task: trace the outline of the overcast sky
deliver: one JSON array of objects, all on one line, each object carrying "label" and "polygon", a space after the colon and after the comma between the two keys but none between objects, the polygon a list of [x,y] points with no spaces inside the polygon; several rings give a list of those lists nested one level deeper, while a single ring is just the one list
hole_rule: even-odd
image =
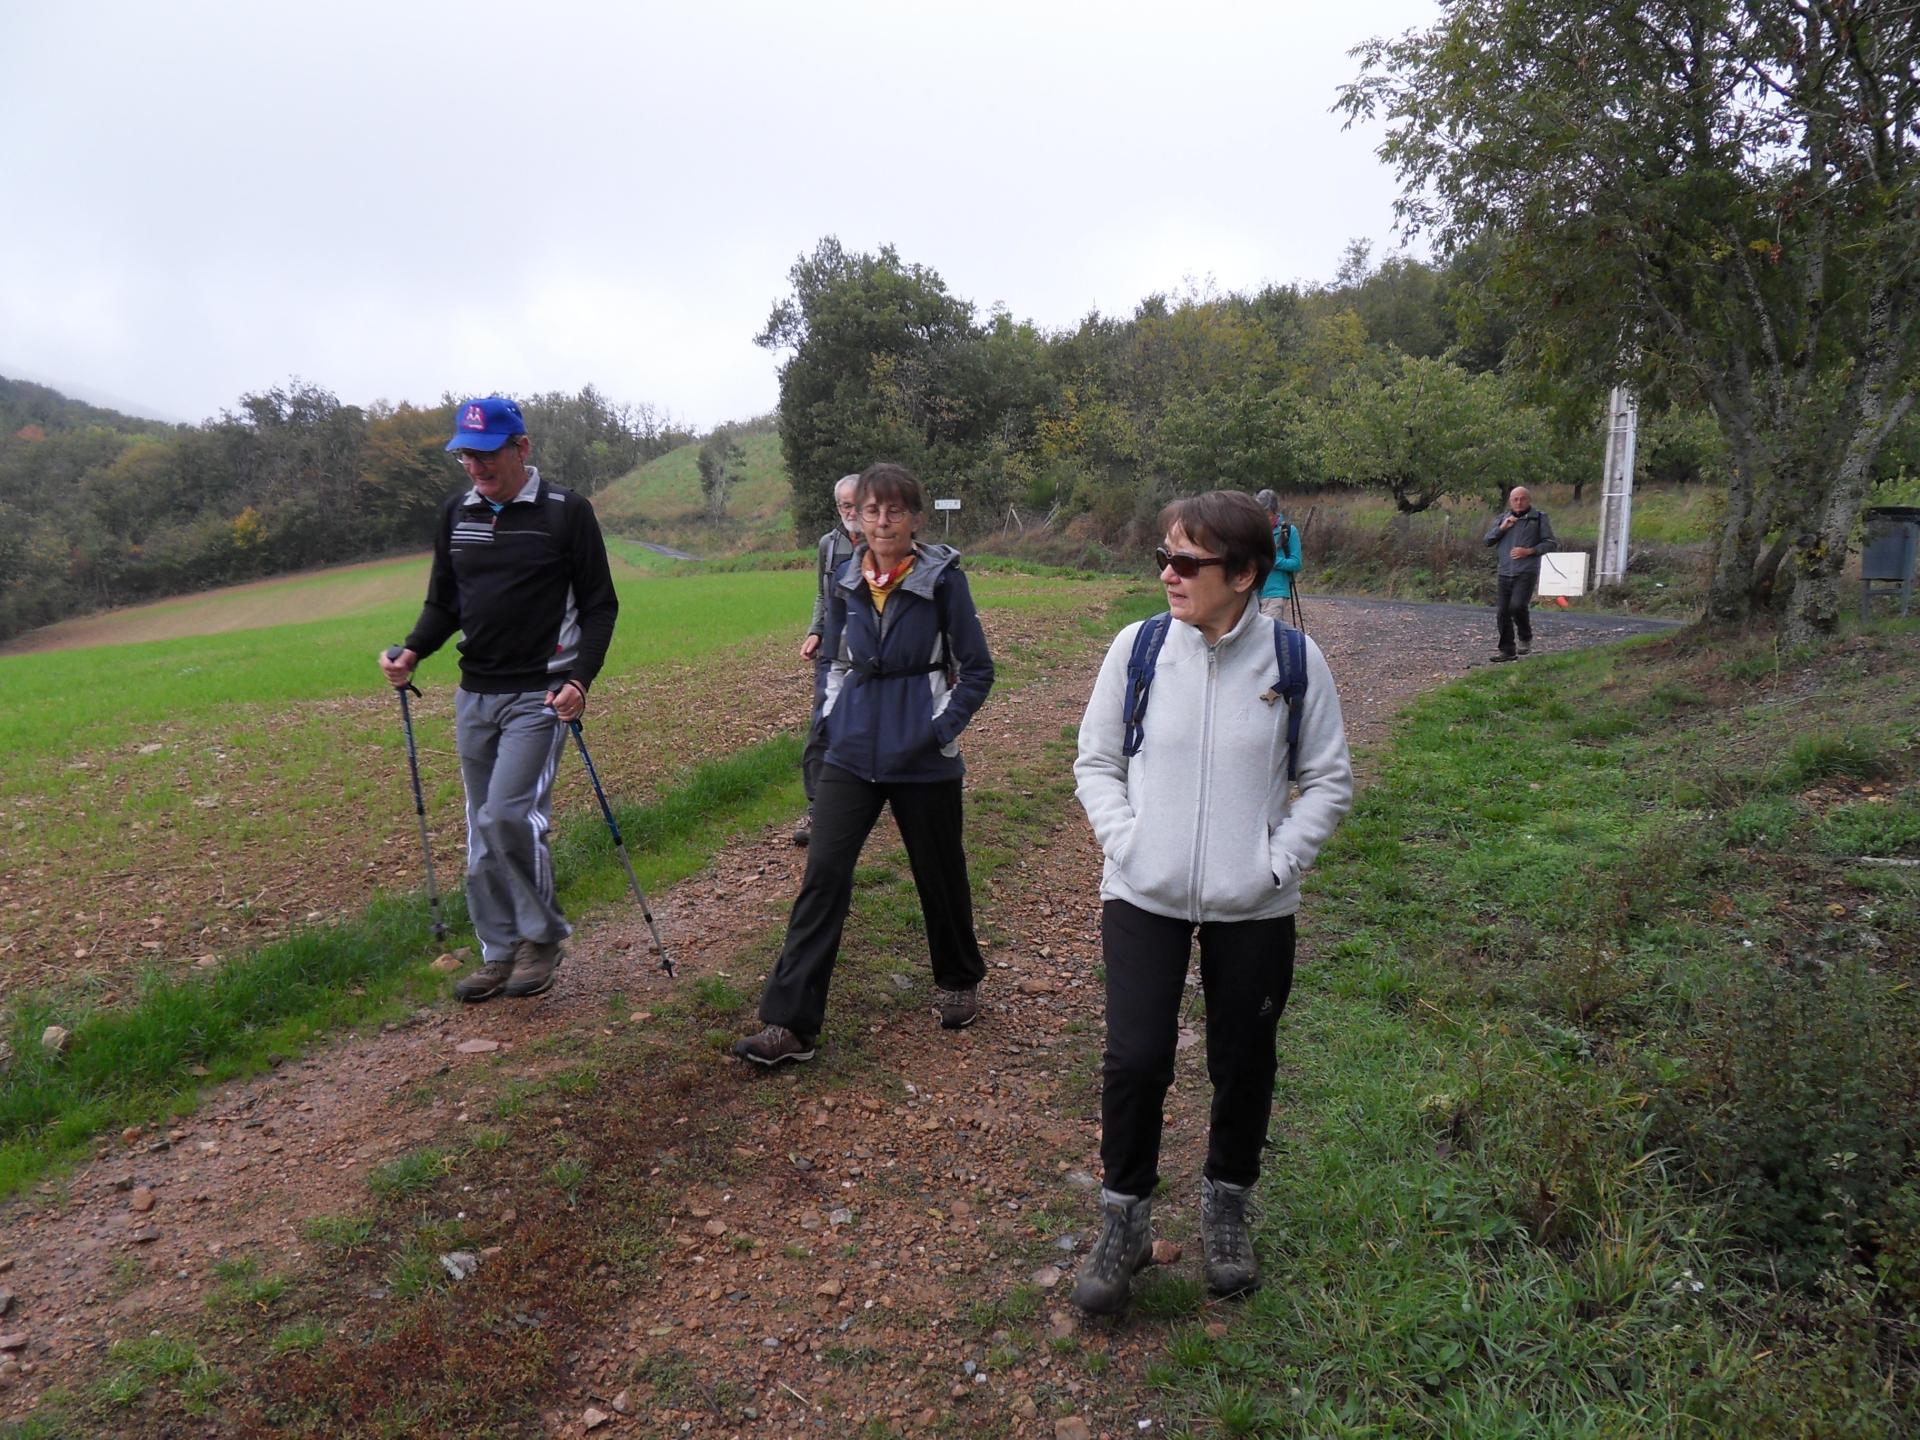
[{"label": "overcast sky", "polygon": [[797,256],[831,233],[852,251],[891,243],[985,312],[997,303],[1050,329],[1208,279],[1225,291],[1330,279],[1350,237],[1391,248],[1394,181],[1374,156],[1379,131],[1346,130],[1329,108],[1356,66],[1345,52],[1368,37],[1431,22],[1436,0],[1180,0],[1176,3],[702,3],[322,3],[0,0],[0,176],[0,372],[191,422],[297,375],[350,401],[435,401],[442,392],[573,390],[590,381],[615,400],[650,403],[700,427],[774,407],[777,357],[752,345]]}]

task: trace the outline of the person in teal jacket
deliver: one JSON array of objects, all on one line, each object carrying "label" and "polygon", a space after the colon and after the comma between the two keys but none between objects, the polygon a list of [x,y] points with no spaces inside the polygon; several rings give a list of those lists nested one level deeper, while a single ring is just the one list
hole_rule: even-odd
[{"label": "person in teal jacket", "polygon": [[1254,498],[1269,517],[1275,548],[1275,563],[1261,589],[1259,604],[1260,613],[1274,619],[1286,619],[1293,592],[1293,575],[1300,570],[1302,562],[1299,531],[1284,518],[1277,494],[1272,489],[1262,489]]}]

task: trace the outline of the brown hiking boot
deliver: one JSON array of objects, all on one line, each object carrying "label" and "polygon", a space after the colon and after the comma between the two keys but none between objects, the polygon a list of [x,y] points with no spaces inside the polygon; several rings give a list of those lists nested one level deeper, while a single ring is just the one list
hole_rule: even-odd
[{"label": "brown hiking boot", "polygon": [[1259,1275],[1247,1214],[1250,1188],[1203,1178],[1201,1212],[1206,1284],[1212,1294],[1223,1297],[1248,1293],[1258,1287]]},{"label": "brown hiking boot", "polygon": [[980,1011],[977,987],[969,987],[958,990],[936,989],[936,1006],[943,1029],[960,1029],[970,1025],[977,1019]]},{"label": "brown hiking boot", "polygon": [[455,983],[453,990],[455,997],[464,1002],[484,1001],[499,993],[507,983],[514,969],[513,960],[488,962]]},{"label": "brown hiking boot", "polygon": [[558,965],[563,957],[559,943],[544,943],[522,940],[516,944],[511,977],[501,989],[507,997],[524,998],[543,993],[552,987]]},{"label": "brown hiking boot", "polygon": [[786,1062],[799,1062],[812,1059],[816,1052],[815,1043],[782,1026],[768,1025],[758,1033],[736,1041],[731,1051],[736,1057],[770,1068]]}]

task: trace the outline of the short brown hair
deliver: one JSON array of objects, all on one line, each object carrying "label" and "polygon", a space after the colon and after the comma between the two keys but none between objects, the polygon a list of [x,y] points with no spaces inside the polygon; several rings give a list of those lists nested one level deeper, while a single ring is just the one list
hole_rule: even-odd
[{"label": "short brown hair", "polygon": [[1225,560],[1224,572],[1230,581],[1252,566],[1255,570],[1254,589],[1263,586],[1276,561],[1270,518],[1253,498],[1240,491],[1218,490],[1173,500],[1160,512],[1159,523],[1163,535],[1177,524],[1190,539],[1220,554]]},{"label": "short brown hair", "polygon": [[915,476],[902,464],[882,461],[874,463],[861,473],[855,496],[856,505],[863,509],[870,500],[898,504],[917,518],[925,512],[922,488]]}]

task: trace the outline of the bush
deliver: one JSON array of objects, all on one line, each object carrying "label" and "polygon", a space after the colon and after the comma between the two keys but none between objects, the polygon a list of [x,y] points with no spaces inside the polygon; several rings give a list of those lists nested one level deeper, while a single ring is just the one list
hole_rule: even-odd
[{"label": "bush", "polygon": [[1814,960],[1788,971],[1762,960],[1726,971],[1697,1001],[1699,1047],[1691,1082],[1654,1079],[1654,1121],[1661,1138],[1689,1156],[1701,1181],[1725,1194],[1734,1226],[1766,1254],[1783,1280],[1804,1285],[1852,1259],[1869,1259],[1877,1237],[1895,1223],[1898,1192],[1913,1181],[1913,1137],[1920,1122],[1920,1038],[1894,1011],[1893,997],[1864,964]]}]

